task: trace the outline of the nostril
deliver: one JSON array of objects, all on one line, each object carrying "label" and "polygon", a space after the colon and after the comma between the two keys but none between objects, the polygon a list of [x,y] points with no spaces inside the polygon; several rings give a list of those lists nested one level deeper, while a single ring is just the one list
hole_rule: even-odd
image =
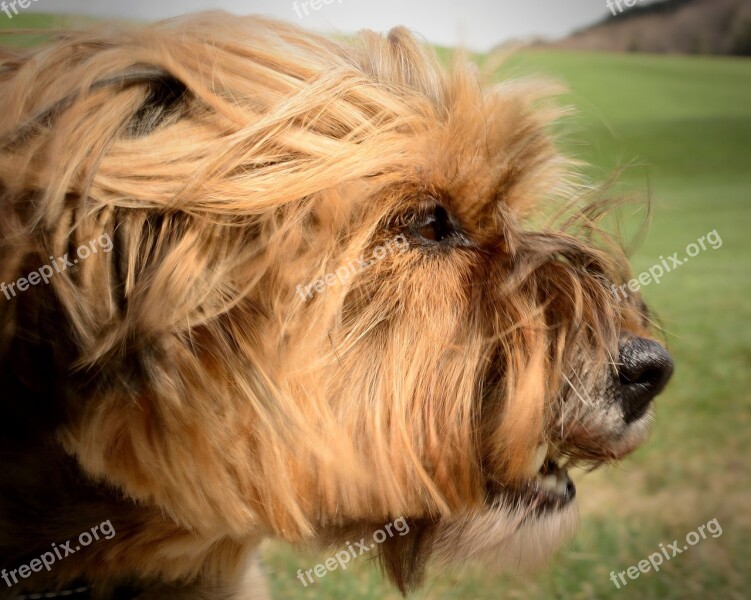
[{"label": "nostril", "polygon": [[624,413],[624,419],[629,423],[641,417],[646,411],[652,399],[662,391],[671,377],[673,370],[673,362],[671,356],[663,346],[657,342],[643,338],[630,338],[619,347],[619,364],[618,371],[620,386],[620,398]]},{"label": "nostril", "polygon": [[637,368],[623,369],[619,370],[619,378],[622,385],[626,385],[637,384],[650,387],[651,389],[655,389],[657,394],[663,389],[667,381],[672,370],[672,361],[670,364],[670,369],[667,368],[668,364],[666,360],[659,363],[646,363],[642,368],[640,364]]}]

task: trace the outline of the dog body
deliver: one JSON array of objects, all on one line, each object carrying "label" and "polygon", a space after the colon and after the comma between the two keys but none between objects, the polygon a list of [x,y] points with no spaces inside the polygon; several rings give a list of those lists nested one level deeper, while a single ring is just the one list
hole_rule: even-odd
[{"label": "dog body", "polygon": [[[265,19],[239,19],[218,12],[141,28],[65,34],[38,51],[5,56],[0,74],[0,282],[0,377],[4,474],[0,480],[0,566],[17,571],[2,593],[14,595],[84,586],[93,598],[260,598],[266,595],[253,554],[267,536],[301,544],[333,545],[365,535],[400,517],[410,522],[410,535],[388,540],[378,549],[386,572],[403,591],[418,586],[427,562],[452,563],[479,557],[493,564],[539,562],[572,533],[576,518],[566,462],[596,465],[621,458],[644,441],[651,400],[670,377],[670,358],[649,336],[645,310],[638,298],[617,302],[609,286],[629,279],[626,259],[596,224],[601,205],[586,198],[573,163],[557,152],[548,128],[564,113],[548,99],[558,89],[538,81],[516,79],[485,88],[474,68],[460,61],[446,69],[403,28],[383,37],[367,32],[348,45]],[[32,561],[65,540],[88,540],[92,542],[36,571]],[[116,535],[95,539],[107,522]]]}]

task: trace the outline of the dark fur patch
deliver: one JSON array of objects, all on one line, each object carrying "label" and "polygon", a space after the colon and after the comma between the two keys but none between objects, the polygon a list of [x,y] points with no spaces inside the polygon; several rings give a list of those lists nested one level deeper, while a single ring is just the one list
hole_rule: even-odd
[{"label": "dark fur patch", "polygon": [[148,81],[149,89],[149,95],[128,125],[127,132],[128,137],[143,137],[151,133],[164,123],[178,114],[188,92],[187,88],[182,82],[167,74]]},{"label": "dark fur patch", "polygon": [[403,594],[416,590],[424,580],[433,540],[435,533],[435,523],[425,520],[408,522],[410,534],[406,536],[394,536],[389,538],[383,543],[380,556],[383,569]]}]

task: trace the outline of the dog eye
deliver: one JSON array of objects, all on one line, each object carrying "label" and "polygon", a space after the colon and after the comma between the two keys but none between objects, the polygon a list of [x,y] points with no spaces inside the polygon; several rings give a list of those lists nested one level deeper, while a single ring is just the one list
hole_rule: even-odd
[{"label": "dog eye", "polygon": [[435,204],[422,210],[416,214],[411,228],[414,235],[423,240],[433,243],[441,243],[453,238],[457,237],[459,233],[446,209],[441,204]]}]

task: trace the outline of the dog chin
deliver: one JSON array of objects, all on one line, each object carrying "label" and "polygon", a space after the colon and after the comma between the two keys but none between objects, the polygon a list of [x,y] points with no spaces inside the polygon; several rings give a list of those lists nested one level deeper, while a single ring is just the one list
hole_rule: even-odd
[{"label": "dog chin", "polygon": [[491,507],[482,513],[442,522],[436,536],[433,558],[436,564],[443,566],[462,564],[468,561],[479,562],[495,570],[512,570],[516,572],[527,572],[543,566],[555,551],[572,539],[578,526],[579,518],[576,503],[572,500],[562,505],[541,510],[517,504],[502,503]]},{"label": "dog chin", "polygon": [[613,445],[612,453],[616,460],[620,460],[644,444],[648,439],[651,431],[651,427],[654,420],[654,415],[652,409],[638,420],[633,422]]}]

